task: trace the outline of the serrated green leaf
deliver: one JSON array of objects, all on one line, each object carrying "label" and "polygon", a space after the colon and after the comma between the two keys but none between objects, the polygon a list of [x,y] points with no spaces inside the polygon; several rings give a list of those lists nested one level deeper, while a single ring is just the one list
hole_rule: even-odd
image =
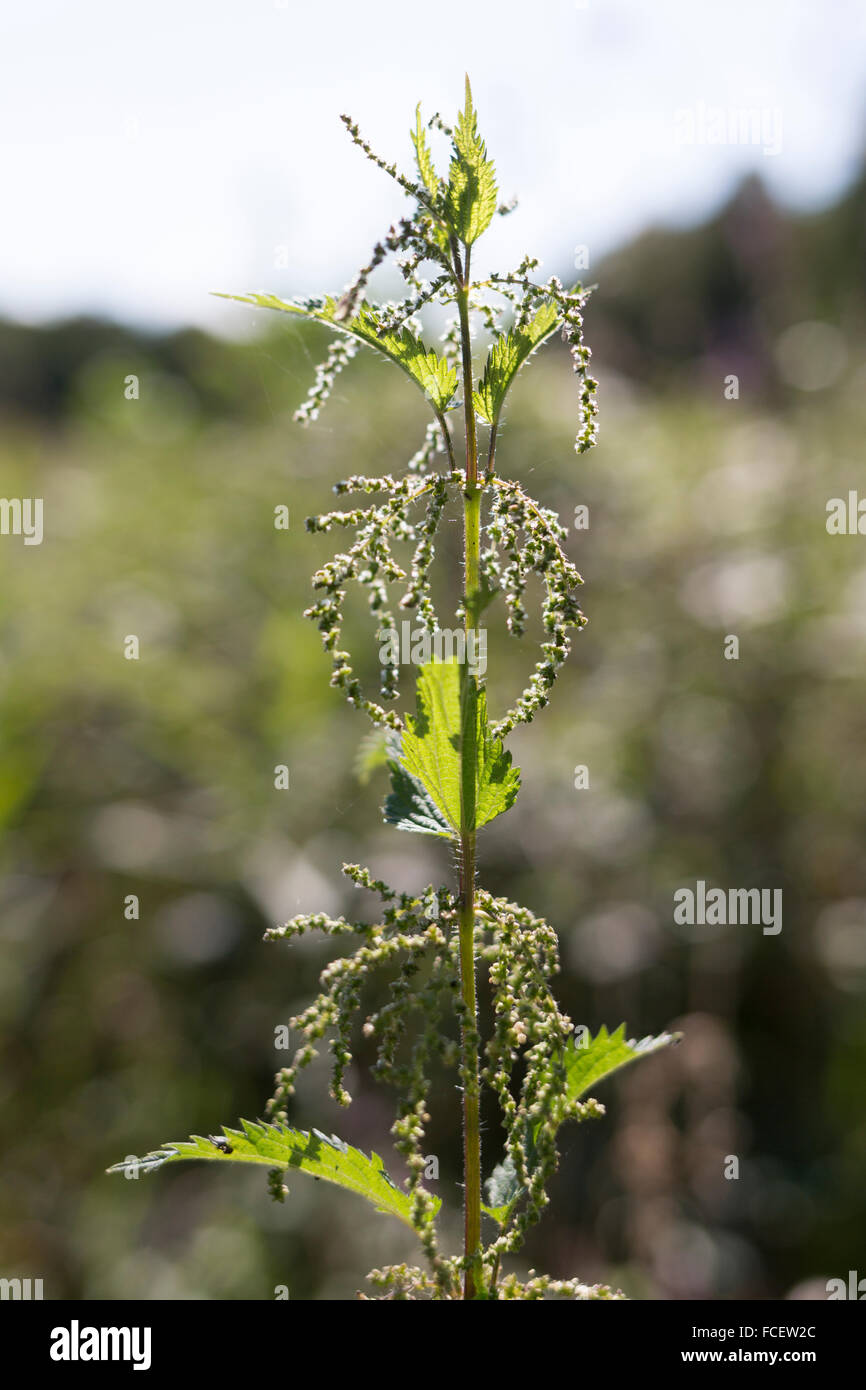
[{"label": "serrated green leaf", "polygon": [[338,1139],[315,1130],[309,1133],[274,1124],[254,1123],[242,1120],[240,1129],[223,1128],[221,1140],[193,1135],[189,1140],[169,1143],[141,1159],[119,1163],[108,1169],[108,1173],[148,1173],[170,1162],[202,1159],[222,1163],[253,1163],[286,1170],[298,1170],[350,1190],[367,1199],[378,1211],[395,1216],[411,1228],[412,1200],[407,1192],[393,1183],[376,1152],[368,1155]]},{"label": "serrated green leaf", "polygon": [[488,424],[496,424],[509,388],[520,369],[533,352],[556,330],[559,322],[559,314],[556,305],[549,303],[542,306],[525,327],[511,330],[498,339],[491,347],[478,388],[472,395],[477,414]]},{"label": "serrated green leaf", "polygon": [[649,1035],[640,1040],[626,1040],[624,1023],[611,1035],[603,1024],[597,1035],[584,1046],[578,1046],[573,1038],[568,1041],[564,1054],[567,1080],[566,1097],[569,1102],[579,1100],[592,1087],[627,1064],[679,1042],[681,1034],[665,1032],[655,1037]]},{"label": "serrated green leaf", "polygon": [[451,837],[452,831],[420,781],[412,776],[397,760],[391,760],[388,764],[391,776],[391,792],[386,799],[383,812],[386,821],[405,831],[431,834],[447,838]]},{"label": "serrated green leaf", "polygon": [[[566,1074],[563,1102],[567,1106],[579,1100],[600,1081],[632,1062],[678,1042],[682,1036],[678,1033],[664,1033],[655,1037],[649,1036],[638,1041],[625,1039],[625,1027],[623,1023],[612,1035],[603,1024],[595,1038],[590,1038],[585,1047],[578,1047],[571,1038],[564,1051]],[[482,1209],[501,1227],[506,1226],[523,1191],[511,1157],[507,1155],[487,1180],[485,1186],[489,1204]],[[527,1166],[530,1172],[534,1166],[536,1140],[544,1122],[540,1120],[531,1127],[527,1125],[524,1138]]]},{"label": "serrated green leaf", "polygon": [[494,165],[487,158],[486,147],[477,130],[477,116],[473,107],[471,89],[467,76],[465,107],[458,117],[453,136],[454,152],[449,171],[449,180],[445,200],[447,217],[453,231],[467,246],[472,244],[488,227],[496,211],[498,196]]},{"label": "serrated green leaf", "polygon": [[447,409],[457,389],[457,369],[424,344],[407,327],[398,332],[379,333],[379,319],[371,305],[363,301],[353,317],[339,318],[339,302],[331,295],[315,308],[284,301],[273,295],[259,294],[238,295],[218,293],[219,297],[251,305],[293,314],[321,324],[354,338],[377,351],[400,367],[420,388],[439,412]]},{"label": "serrated green leaf", "polygon": [[[457,368],[428,348],[405,327],[399,334],[387,334],[380,338],[374,331],[366,331],[364,338],[366,342],[382,351],[400,366],[419,386],[435,407],[440,411],[445,411],[453,398],[457,387]],[[363,321],[365,328],[369,330],[370,318],[365,305],[359,318]]]},{"label": "serrated green leaf", "polygon": [[[514,805],[520,783],[520,770],[511,766],[511,756],[490,733],[485,694],[468,675],[461,680],[461,665],[454,660],[430,662],[419,669],[416,688],[416,716],[408,716],[400,741],[399,766],[419,783],[454,836],[482,827]],[[464,736],[473,745],[474,757],[460,758]],[[395,786],[394,796],[402,794]]]},{"label": "serrated green leaf", "polygon": [[415,151],[417,168],[422,181],[428,192],[435,198],[439,188],[439,179],[436,173],[431,154],[426,139],[426,134],[421,117],[421,107],[419,102],[416,108],[416,123],[415,128],[411,135]]}]

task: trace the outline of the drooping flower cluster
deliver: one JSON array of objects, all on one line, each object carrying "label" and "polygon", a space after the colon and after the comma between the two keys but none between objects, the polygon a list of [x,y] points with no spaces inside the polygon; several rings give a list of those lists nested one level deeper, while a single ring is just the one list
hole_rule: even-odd
[{"label": "drooping flower cluster", "polygon": [[486,530],[490,545],[482,560],[489,575],[500,583],[506,605],[508,630],[515,636],[523,636],[527,618],[523,597],[530,574],[538,575],[546,588],[540,617],[545,635],[533,675],[515,705],[493,726],[499,737],[504,737],[519,723],[531,721],[536,713],[548,703],[550,690],[571,649],[569,631],[584,626],[586,621],[573,593],[583,580],[561,546],[566,533],[555,513],[531,499],[518,482],[495,478],[491,515]]},{"label": "drooping flower cluster", "polygon": [[[327,1037],[332,1059],[331,1095],[342,1106],[352,1101],[344,1083],[357,1036],[374,1043],[377,1052],[372,1074],[395,1088],[400,1099],[391,1135],[408,1168],[414,1223],[431,1264],[433,1282],[443,1297],[453,1296],[463,1260],[445,1260],[438,1251],[433,1221],[437,1204],[423,1184],[424,1141],[430,1118],[430,1062],[437,1057],[446,1067],[459,1064],[458,1047],[447,1019],[466,1023],[459,987],[458,901],[447,888],[428,887],[419,897],[397,892],[357,864],[342,867],[351,882],[377,895],[383,907],[377,922],[354,922],[321,914],[300,915],[266,933],[267,941],[293,939],[310,931],[361,939],[353,951],[330,962],[320,974],[321,993],[289,1026],[303,1037],[290,1065],[277,1072],[275,1093],[268,1105],[269,1118],[284,1123],[298,1073],[312,1062]],[[550,925],[524,908],[479,890],[475,923],[475,956],[486,967],[495,1024],[484,1050],[486,1064],[481,1078],[497,1095],[505,1134],[505,1159],[490,1179],[490,1198],[500,1230],[482,1256],[494,1288],[502,1255],[515,1253],[547,1204],[545,1187],[557,1164],[556,1136],[565,1119],[588,1119],[604,1113],[596,1101],[568,1103],[564,1098],[563,1055],[573,1025],[560,1011],[548,984],[559,968],[557,936]],[[387,1002],[364,1016],[361,1005],[363,989],[377,970],[390,974]],[[410,1024],[416,1015],[421,1025],[413,1035]],[[518,1063],[522,1080],[514,1086]],[[516,1291],[499,1296],[524,1297]]]},{"label": "drooping flower cluster", "polygon": [[[381,635],[396,628],[394,605],[389,601],[388,584],[406,584],[397,604],[401,610],[417,611],[419,622],[431,633],[439,624],[431,596],[431,570],[435,555],[435,537],[449,496],[459,496],[465,483],[460,471],[450,474],[409,474],[402,479],[354,476],[336,485],[335,492],[388,493],[385,504],[331,512],[307,520],[308,530],[322,532],[336,527],[355,528],[357,537],[348,551],[340,553],[314,575],[313,583],[323,596],[305,612],[319,627],[325,649],[333,654],[332,684],[342,689],[350,703],[364,710],[374,723],[398,729],[403,725],[399,715],[366,697],[352,668],[350,654],[340,646],[347,583],[352,580],[369,590],[368,604]],[[548,703],[550,690],[571,648],[570,632],[586,623],[574,594],[582,579],[562,548],[566,533],[554,512],[533,501],[516,481],[492,477],[485,490],[489,503],[485,529],[487,544],[480,561],[488,592],[502,592],[508,630],[516,637],[523,636],[528,618],[523,598],[530,574],[539,576],[545,587],[540,617],[545,635],[533,674],[518,700],[494,725],[497,735],[506,736],[518,723],[528,722]],[[384,662],[381,672],[381,696],[388,701],[398,696],[398,665]],[[412,542],[415,547],[408,576],[393,554],[391,542]],[[422,520],[412,520],[411,508],[424,497],[427,508]]]},{"label": "drooping flower cluster", "polygon": [[[288,1025],[305,1039],[290,1064],[277,1074],[275,1092],[268,1106],[269,1118],[286,1123],[286,1106],[299,1071],[311,1063],[328,1033],[332,1062],[331,1094],[341,1106],[352,1101],[345,1085],[346,1072],[352,1060],[353,1035],[358,1029],[362,991],[374,972],[392,967],[388,1002],[362,1020],[361,1035],[376,1042],[377,1058],[372,1074],[397,1088],[399,1112],[392,1128],[395,1146],[407,1163],[414,1224],[437,1280],[444,1286],[450,1277],[447,1263],[439,1256],[433,1220],[438,1204],[422,1184],[425,1159],[421,1148],[429,1121],[430,1063],[435,1056],[450,1066],[456,1061],[456,1044],[442,1026],[443,1013],[452,1008],[459,983],[458,945],[452,929],[456,919],[457,905],[447,888],[434,889],[432,885],[419,897],[398,893],[361,866],[345,864],[342,871],[356,885],[377,894],[383,906],[379,922],[350,922],[322,914],[300,915],[266,933],[266,940],[292,939],[314,930],[333,936],[360,937],[356,950],[329,963],[320,974],[321,994]],[[418,1015],[422,1025],[407,1050],[411,1016]]]}]

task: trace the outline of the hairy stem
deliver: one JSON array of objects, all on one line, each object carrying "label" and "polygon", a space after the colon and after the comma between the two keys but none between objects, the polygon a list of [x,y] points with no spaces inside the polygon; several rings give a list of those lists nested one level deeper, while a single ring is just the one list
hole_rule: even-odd
[{"label": "hairy stem", "polygon": [[460,903],[459,931],[463,1012],[461,1033],[464,1140],[464,1253],[469,1261],[464,1276],[464,1299],[475,1298],[480,1287],[481,1195],[480,1086],[479,1071],[479,1044],[474,949],[474,913],[475,837],[474,832],[461,838]]},{"label": "hairy stem", "polygon": [[[476,1298],[481,1289],[481,1162],[479,1044],[474,946],[476,842],[475,786],[477,765],[475,679],[465,664],[461,673],[462,695],[460,889],[459,929],[462,997],[461,1068],[463,1091],[464,1148],[464,1254],[467,1260],[464,1282],[464,1299]],[[468,653],[469,635],[477,626],[480,583],[480,491],[477,480],[477,447],[469,318],[469,278],[470,250],[467,246],[457,299],[461,332],[466,448],[466,466],[464,500],[464,541],[465,627]],[[460,271],[459,255],[455,255],[455,270]]]},{"label": "hairy stem", "polygon": [[[475,415],[473,399],[473,379],[469,314],[470,260],[470,248],[467,246],[457,297],[457,304],[460,323],[465,425],[466,429],[466,485],[475,484],[477,477],[477,441]],[[460,271],[459,255],[455,255],[455,268]]]},{"label": "hairy stem", "polygon": [[[464,1179],[465,1217],[464,1254],[471,1263],[467,1266],[464,1284],[464,1298],[476,1298],[480,1286],[481,1208],[481,1171],[479,1041],[474,946],[476,846],[476,813],[475,800],[477,749],[476,698],[475,679],[465,664],[461,673],[462,686],[461,791],[460,892],[459,934],[463,1009],[461,1034],[464,1135]],[[467,651],[469,630],[475,626],[478,587],[480,492],[476,485],[468,485],[464,501]]]}]

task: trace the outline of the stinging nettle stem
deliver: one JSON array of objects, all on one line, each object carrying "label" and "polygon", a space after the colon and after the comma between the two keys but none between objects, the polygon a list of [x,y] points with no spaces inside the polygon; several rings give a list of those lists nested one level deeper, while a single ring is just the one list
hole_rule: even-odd
[{"label": "stinging nettle stem", "polygon": [[[461,673],[462,687],[461,785],[462,830],[460,844],[459,922],[462,999],[464,1008],[461,1031],[464,1131],[464,1163],[465,1207],[464,1256],[473,1263],[466,1266],[464,1298],[477,1296],[480,1272],[481,1222],[481,1162],[479,1048],[474,938],[475,930],[475,893],[476,841],[474,796],[477,758],[474,677],[465,666]],[[467,595],[465,618],[467,637],[476,620],[474,595],[478,588],[480,491],[474,486],[464,499],[465,567]]]},{"label": "stinging nettle stem", "polygon": [[[461,1026],[461,1067],[463,1090],[464,1192],[464,1256],[467,1262],[464,1280],[464,1299],[476,1298],[481,1290],[481,1199],[480,1066],[474,938],[475,930],[476,815],[474,802],[477,758],[474,678],[465,666],[461,672],[462,706],[461,755],[462,821],[460,845],[459,920],[461,980],[463,1011]],[[452,242],[460,328],[464,405],[466,457],[464,501],[464,625],[469,651],[469,635],[477,626],[480,583],[480,491],[477,481],[477,441],[473,394],[473,374],[469,318],[470,248],[466,247],[463,267],[456,244]]]}]

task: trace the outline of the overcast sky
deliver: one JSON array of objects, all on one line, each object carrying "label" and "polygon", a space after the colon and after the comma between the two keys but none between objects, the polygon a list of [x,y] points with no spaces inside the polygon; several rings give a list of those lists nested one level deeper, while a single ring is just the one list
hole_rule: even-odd
[{"label": "overcast sky", "polygon": [[[405,203],[397,188],[352,146],[338,118],[348,110],[382,154],[410,165],[409,129],[416,101],[450,116],[462,99],[463,72],[469,68],[482,129],[498,168],[502,194],[520,193],[520,210],[493,225],[487,263],[498,270],[532,249],[551,272],[567,267],[576,245],[589,247],[590,270],[600,254],[651,221],[691,222],[719,204],[745,170],[758,168],[779,196],[798,207],[818,206],[840,192],[859,164],[866,142],[866,7],[861,0],[531,0],[450,0],[361,3],[356,0],[77,0],[5,0],[0,47],[0,168],[4,205],[0,228],[0,313],[31,321],[92,310],[153,327],[195,321],[231,331],[245,312],[208,298],[209,289],[270,290],[283,295],[340,290]],[[748,110],[761,114],[755,142],[739,120]]]}]

